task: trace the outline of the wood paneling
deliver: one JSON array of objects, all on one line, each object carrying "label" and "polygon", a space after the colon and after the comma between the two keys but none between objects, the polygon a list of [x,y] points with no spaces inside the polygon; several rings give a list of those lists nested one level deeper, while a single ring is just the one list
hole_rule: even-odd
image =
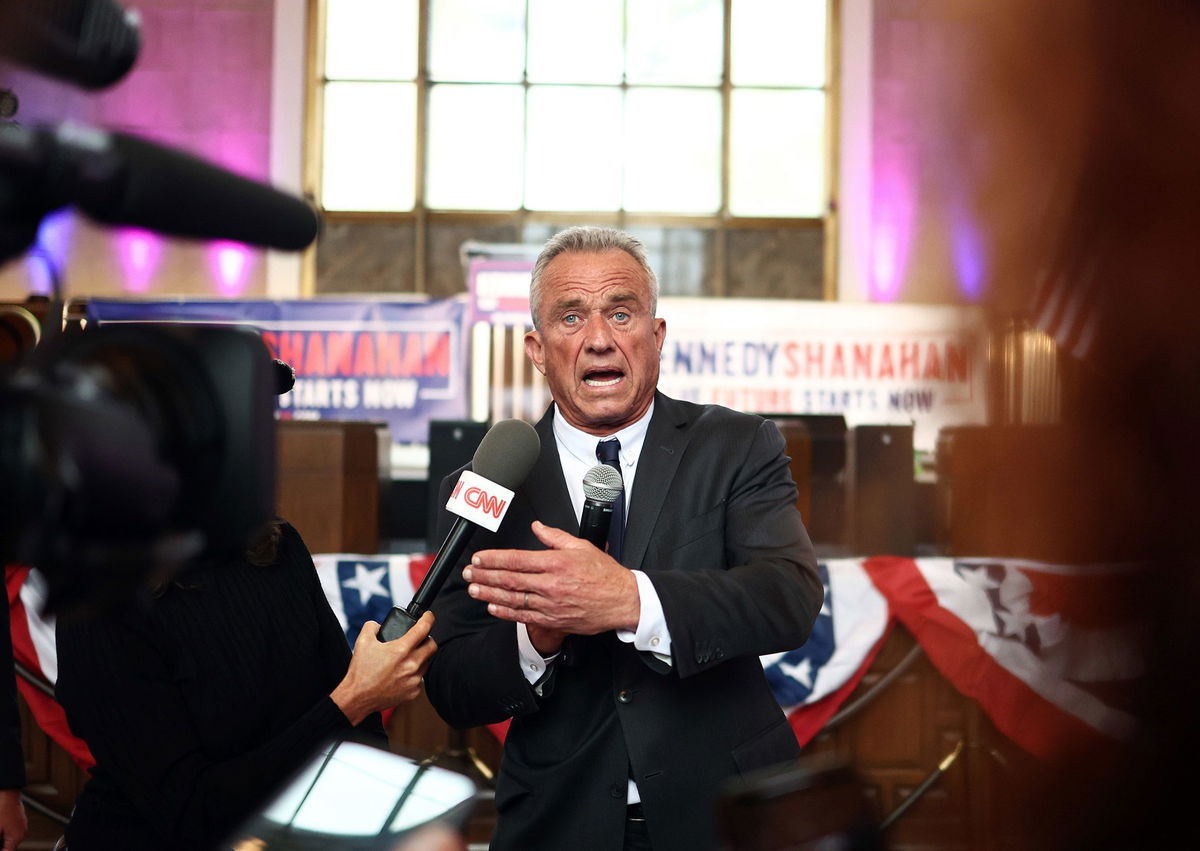
[{"label": "wood paneling", "polygon": [[[856,768],[880,822],[902,805],[961,743],[960,752],[942,775],[888,828],[885,837],[891,851],[974,849],[1005,851],[1023,848],[1015,788],[1038,771],[1035,762],[995,729],[976,704],[956,691],[922,655],[856,714],[822,733],[806,747],[805,754],[834,754]],[[903,628],[895,627],[849,704],[898,666],[914,647],[914,640]]]},{"label": "wood paneling", "polygon": [[18,694],[23,748],[27,781],[24,793],[34,804],[26,803],[29,830],[20,847],[26,851],[38,851],[52,848],[63,830],[63,823],[37,810],[38,804],[61,816],[68,816],[76,798],[86,781],[87,775],[70,756],[41,730],[24,700]]},{"label": "wood paneling", "polygon": [[280,421],[278,425],[277,512],[298,529],[312,553],[376,553],[379,547],[381,475],[381,447],[386,445],[386,427],[376,423],[324,421]]},{"label": "wood paneling", "polygon": [[798,490],[797,507],[803,519],[807,520],[811,515],[812,496],[810,484],[811,478],[812,437],[803,420],[781,417],[771,417],[779,428],[785,440],[785,451],[790,460],[790,471]]}]

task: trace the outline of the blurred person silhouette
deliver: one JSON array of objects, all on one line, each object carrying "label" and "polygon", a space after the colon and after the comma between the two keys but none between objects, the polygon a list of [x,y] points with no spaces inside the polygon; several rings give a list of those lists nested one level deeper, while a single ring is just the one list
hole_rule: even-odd
[{"label": "blurred person silhouette", "polygon": [[[953,104],[946,145],[971,179],[974,210],[993,262],[987,308],[998,316],[1020,316],[1057,339],[1069,380],[1062,425],[1080,444],[1106,447],[1091,460],[1094,474],[1075,482],[1053,481],[1037,468],[1028,471],[1028,488],[1058,488],[1062,494],[1061,537],[1142,565],[1141,591],[1095,602],[1148,626],[1138,651],[1146,662],[1145,674],[1123,698],[1138,721],[1138,731],[1112,754],[1069,753],[1029,787],[1027,848],[1082,849],[1200,847],[1191,777],[1200,757],[1200,685],[1191,667],[1200,656],[1200,567],[1196,533],[1200,508],[1200,291],[1195,282],[1200,261],[1200,154],[1200,3],[1190,0],[1155,0],[1134,4],[1087,0],[967,0],[928,3],[921,12],[965,40],[956,73],[945,78],[940,104]],[[1083,510],[1085,492],[1098,482],[1104,508]]]},{"label": "blurred person silhouette", "polygon": [[97,762],[77,801],[64,837],[71,851],[94,849],[205,849],[215,847],[271,796],[325,740],[356,730],[374,735],[380,746],[387,747],[379,712],[415,698],[436,645],[428,636],[434,618],[428,613],[403,637],[387,644],[377,640],[378,623],[366,622],[351,653],[345,635],[326,599],[310,555],[299,533],[282,519],[272,520],[241,561],[196,567],[158,589],[151,604],[115,612],[89,611],[58,618],[58,696],[74,733],[85,740]]}]

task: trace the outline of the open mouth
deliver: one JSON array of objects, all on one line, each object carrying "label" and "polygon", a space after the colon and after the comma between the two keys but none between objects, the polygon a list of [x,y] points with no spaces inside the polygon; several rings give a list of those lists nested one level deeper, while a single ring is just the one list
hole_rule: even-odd
[{"label": "open mouth", "polygon": [[624,378],[624,374],[618,371],[602,370],[586,373],[584,380],[585,384],[592,387],[606,387],[616,385]]}]

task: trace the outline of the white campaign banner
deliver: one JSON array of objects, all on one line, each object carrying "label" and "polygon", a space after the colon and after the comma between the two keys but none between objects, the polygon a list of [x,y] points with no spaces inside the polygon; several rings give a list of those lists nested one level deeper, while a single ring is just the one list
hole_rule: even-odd
[{"label": "white campaign banner", "polygon": [[[892,304],[798,300],[660,297],[657,314],[668,322],[661,363],[660,390],[674,397],[761,414],[842,414],[848,425],[914,425],[914,449],[932,451],[941,427],[985,422],[986,347],[984,317],[979,307],[918,304]],[[534,258],[500,253],[472,257],[468,274],[471,316],[498,326],[529,327],[528,285]]]},{"label": "white campaign banner", "polygon": [[935,305],[860,304],[792,300],[706,299],[662,298],[657,312],[668,322],[659,386],[668,395],[703,403],[715,403],[750,412],[776,414],[844,414],[848,426],[913,424],[915,448],[933,451],[940,427],[985,422],[985,348],[982,313],[976,308]]}]

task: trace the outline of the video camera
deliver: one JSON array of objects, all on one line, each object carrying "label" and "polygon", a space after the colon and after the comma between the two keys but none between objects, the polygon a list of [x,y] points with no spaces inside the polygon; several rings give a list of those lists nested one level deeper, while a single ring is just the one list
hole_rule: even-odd
[{"label": "video camera", "polygon": [[[40,343],[0,366],[0,562],[38,566],[48,579],[50,611],[116,602],[199,561],[237,556],[274,512],[274,399],[281,390],[280,365],[253,330],[184,325],[106,325],[69,333],[62,332],[62,295],[56,282]],[[315,209],[306,201],[149,140],[65,122],[56,126],[24,127],[14,121],[0,124],[0,264],[31,248],[43,217],[71,205],[100,223],[132,225],[174,236],[233,240],[295,251],[313,242],[320,226]],[[110,0],[0,0],[0,58],[88,89],[116,83],[133,65],[141,43],[138,18]]]}]

